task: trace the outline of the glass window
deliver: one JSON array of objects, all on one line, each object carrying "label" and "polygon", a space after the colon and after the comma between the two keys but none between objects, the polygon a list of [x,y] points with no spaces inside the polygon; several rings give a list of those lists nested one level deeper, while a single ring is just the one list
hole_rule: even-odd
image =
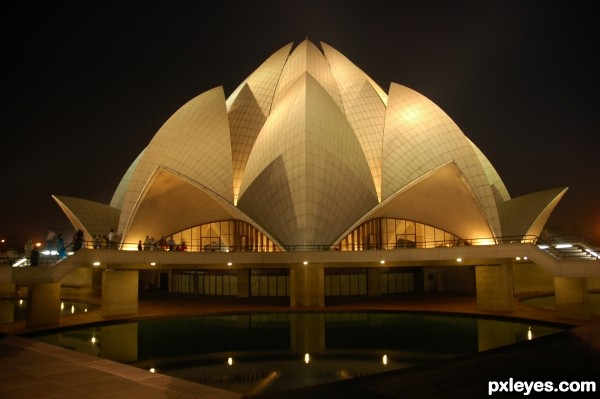
[{"label": "glass window", "polygon": [[339,243],[336,248],[345,251],[351,251],[372,249],[417,248],[431,248],[442,245],[457,245],[458,239],[455,235],[432,226],[409,220],[389,218],[382,218],[368,221],[359,226]]},{"label": "glass window", "polygon": [[252,226],[244,222],[237,220],[227,220],[225,221],[212,222],[199,226],[195,226],[186,230],[172,234],[177,243],[185,240],[188,251],[224,251],[226,252],[239,250],[250,251],[282,251],[274,243],[259,231]]}]

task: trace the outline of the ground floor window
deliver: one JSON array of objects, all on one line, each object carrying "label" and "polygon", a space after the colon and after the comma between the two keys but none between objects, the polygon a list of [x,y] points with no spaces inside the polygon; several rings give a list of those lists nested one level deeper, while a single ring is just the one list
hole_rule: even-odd
[{"label": "ground floor window", "polygon": [[[172,273],[172,292],[200,295],[221,296],[238,296],[238,277],[236,272],[225,270],[205,270],[201,271],[177,271]],[[367,268],[333,268],[324,270],[324,297],[361,296],[369,295]],[[252,269],[250,273],[250,285],[249,289],[251,297],[290,297],[290,274],[288,269]],[[382,270],[379,277],[381,290],[380,294],[384,295],[423,292],[424,286],[423,271],[419,268],[390,268]]]},{"label": "ground floor window", "polygon": [[173,282],[172,288],[173,292],[201,295],[237,296],[237,274],[224,273],[217,271],[179,271],[172,274]]},{"label": "ground floor window", "polygon": [[256,269],[251,270],[251,287],[250,292],[252,297],[289,297],[289,269],[270,269],[266,270]]},{"label": "ground floor window", "polygon": [[356,269],[326,269],[325,274],[325,296],[354,296],[367,295],[367,272],[365,268],[360,268]]},{"label": "ground floor window", "polygon": [[389,269],[381,272],[381,295],[391,294],[423,292],[423,282],[422,271],[403,268],[398,268],[396,269]]}]

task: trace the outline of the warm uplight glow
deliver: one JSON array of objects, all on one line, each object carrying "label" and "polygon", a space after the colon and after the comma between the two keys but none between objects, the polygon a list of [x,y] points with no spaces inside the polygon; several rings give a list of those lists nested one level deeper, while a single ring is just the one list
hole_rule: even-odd
[{"label": "warm uplight glow", "polygon": [[94,344],[96,343],[96,338],[94,337],[91,338],[91,343]]},{"label": "warm uplight glow", "polygon": [[456,261],[460,263],[461,261],[462,263],[462,258],[457,258]]},{"label": "warm uplight glow", "polygon": [[21,298],[19,301],[19,305],[23,305],[23,301]]},{"label": "warm uplight glow", "polygon": [[100,262],[99,261],[95,261],[94,263],[93,261],[93,266],[99,266],[100,264]]},{"label": "warm uplight glow", "polygon": [[227,362],[227,363],[229,366],[233,365],[233,361],[232,357],[228,357]]},{"label": "warm uplight glow", "polygon": [[385,264],[385,260],[380,260],[379,264],[380,263],[381,264]]},{"label": "warm uplight glow", "polygon": [[38,242],[34,245],[39,248],[40,247],[43,245],[39,242]]},{"label": "warm uplight glow", "polygon": [[232,266],[232,262],[228,262],[227,265],[228,266]]},{"label": "warm uplight glow", "polygon": [[63,310],[64,310],[64,302],[61,302],[60,309]]},{"label": "warm uplight glow", "polygon": [[491,238],[480,238],[478,239],[474,239],[471,241],[472,245],[494,245],[497,243]]},{"label": "warm uplight glow", "polygon": [[383,355],[382,359],[382,363],[384,366],[388,364],[388,359],[387,355]]},{"label": "warm uplight glow", "polygon": [[518,261],[522,260],[521,259],[521,257],[517,256],[515,259]]},{"label": "warm uplight glow", "polygon": [[418,107],[413,105],[414,106],[409,106],[404,109],[402,113],[402,116],[404,120],[408,122],[413,121],[417,119],[421,116],[421,112],[419,108]]},{"label": "warm uplight glow", "polygon": [[531,329],[531,327],[528,328],[527,336],[528,340],[532,340],[533,339],[533,335]]},{"label": "warm uplight glow", "polygon": [[304,261],[303,264],[304,265],[308,265],[308,261]]},{"label": "warm uplight glow", "polygon": [[151,262],[150,265],[152,266],[156,266],[156,262]]},{"label": "warm uplight glow", "polygon": [[307,365],[310,361],[310,356],[307,352],[304,356],[304,361]]},{"label": "warm uplight glow", "polygon": [[71,314],[74,314],[75,312],[75,308],[73,304],[71,307]]},{"label": "warm uplight glow", "polygon": [[155,368],[151,367],[153,368],[151,368],[148,370],[152,373],[155,373],[156,369],[155,371]]}]

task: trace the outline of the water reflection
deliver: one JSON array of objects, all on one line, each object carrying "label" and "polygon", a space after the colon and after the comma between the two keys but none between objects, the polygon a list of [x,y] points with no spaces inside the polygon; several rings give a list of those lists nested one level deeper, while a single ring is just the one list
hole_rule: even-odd
[{"label": "water reflection", "polygon": [[261,393],[291,389],[428,363],[524,341],[560,331],[559,326],[535,325],[503,320],[415,313],[357,312],[279,313],[240,314],[153,320],[98,326],[44,335],[39,334],[29,335],[34,339],[164,374],[252,396]]},{"label": "water reflection", "polygon": [[[17,321],[26,320],[27,314],[27,299],[0,299],[0,324],[7,323],[11,323]],[[66,301],[61,301],[60,306],[61,311],[59,316],[64,316],[91,311],[97,309],[97,305],[82,302]]]}]

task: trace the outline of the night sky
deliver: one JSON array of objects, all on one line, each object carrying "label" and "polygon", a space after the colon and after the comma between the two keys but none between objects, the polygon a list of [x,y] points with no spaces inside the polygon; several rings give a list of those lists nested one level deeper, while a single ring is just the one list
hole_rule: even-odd
[{"label": "night sky", "polygon": [[169,1],[111,2],[11,2],[3,5],[2,44],[2,127],[0,236],[12,242],[28,239],[43,240],[49,225],[66,234],[73,229],[51,195],[73,196],[108,204],[125,171],[162,125],[179,108],[195,96],[221,85],[227,96],[269,56],[290,42],[298,43],[307,38],[317,44],[322,41],[337,49],[387,91],[392,81],[422,93],[444,110],[493,163],[512,197],[558,187],[570,187],[548,223],[600,241],[600,128],[599,25],[592,2],[558,1],[214,1]]}]

